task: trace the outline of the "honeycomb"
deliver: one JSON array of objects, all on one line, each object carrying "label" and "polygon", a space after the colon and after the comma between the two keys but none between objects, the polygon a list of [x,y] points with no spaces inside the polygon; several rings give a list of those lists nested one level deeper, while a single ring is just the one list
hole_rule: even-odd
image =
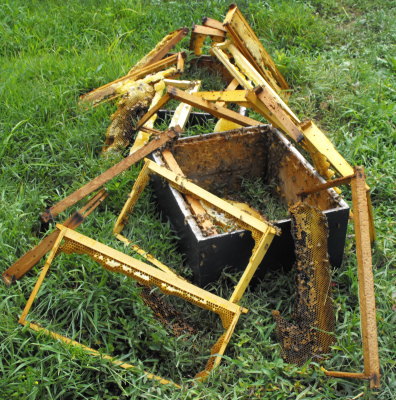
[{"label": "honeycomb", "polygon": [[135,132],[134,127],[134,120],[139,120],[148,110],[152,99],[155,93],[154,87],[150,84],[138,81],[134,87],[134,89],[131,94],[121,99],[114,114],[111,115],[111,123],[106,132],[106,139],[101,153],[105,153],[111,151],[117,151],[121,148],[126,148],[132,139]]},{"label": "honeycomb", "polygon": [[[151,135],[149,132],[139,131],[136,136],[134,143],[130,150],[130,155],[144,146],[149,142]],[[158,102],[161,98],[163,94],[165,88],[165,84],[163,80],[160,80],[158,83],[154,84],[154,88],[155,94],[150,105],[149,109],[153,108]],[[157,118],[157,114],[154,114],[144,125],[145,127],[152,128],[154,127],[154,124]]]},{"label": "honeycomb", "polygon": [[177,337],[184,334],[194,335],[198,334],[198,330],[183,319],[180,313],[174,308],[165,302],[163,298],[156,293],[151,286],[146,286],[138,284],[142,289],[140,296],[146,305],[152,309],[155,320],[156,319],[160,322]]},{"label": "honeycomb", "polygon": [[233,122],[230,121],[223,118],[220,118],[217,122],[214,129],[214,132],[220,132],[237,129],[240,129],[242,126]]},{"label": "honeycomb", "polygon": [[[139,120],[148,110],[156,93],[162,92],[164,86],[163,79],[170,76],[176,72],[176,68],[171,68],[148,76],[142,79],[136,81],[132,78],[116,88],[117,93],[123,95],[114,114],[111,115],[111,123],[106,132],[106,139],[102,150],[102,154],[112,151],[117,151],[128,146],[132,140],[135,133],[135,121]],[[156,120],[154,116],[153,122]]]},{"label": "honeycomb", "polygon": [[128,75],[131,74],[139,69],[144,67],[156,54],[159,50],[169,42],[172,38],[176,36],[179,32],[178,30],[172,32],[166,36],[159,42],[157,44],[154,49],[153,49],[141,59],[138,63],[134,65],[128,73]]},{"label": "honeycomb", "polygon": [[125,264],[99,252],[88,246],[82,244],[65,236],[63,245],[59,248],[58,252],[63,252],[67,254],[77,253],[78,254],[86,254],[92,259],[100,264],[104,268],[112,272],[119,272],[134,279],[141,284],[145,286],[157,286],[162,293],[179,297],[201,308],[212,311],[220,316],[224,329],[228,328],[232,322],[235,314],[236,313],[222,304],[218,303],[215,299],[190,293],[188,290],[183,288],[187,285],[185,281],[181,280],[176,284],[171,284],[163,280],[157,276],[151,275],[149,273],[143,272],[134,266]]},{"label": "honeycomb", "polygon": [[330,353],[330,347],[334,342],[334,334],[335,322],[331,290],[331,273],[327,248],[328,227],[325,215],[316,208],[301,202],[290,208],[292,227],[292,234],[294,239],[297,262],[295,266],[296,276],[296,300],[293,306],[293,316],[294,322],[289,322],[282,317],[278,311],[273,311],[273,316],[276,320],[277,332],[282,348],[282,355],[286,362],[302,366],[309,358],[318,358],[321,354]]},{"label": "honeycomb", "polygon": [[204,380],[209,374],[212,370],[213,370],[216,358],[216,354],[218,354],[219,353],[224,341],[226,337],[226,333],[224,333],[212,348],[211,351],[211,356],[208,361],[206,365],[204,370],[196,374],[195,378],[202,380]]}]

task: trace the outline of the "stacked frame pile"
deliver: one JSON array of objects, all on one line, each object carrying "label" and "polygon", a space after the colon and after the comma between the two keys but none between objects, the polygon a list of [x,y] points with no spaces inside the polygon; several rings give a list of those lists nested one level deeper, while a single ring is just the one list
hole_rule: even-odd
[{"label": "stacked frame pile", "polygon": [[[352,187],[357,253],[364,361],[364,374],[325,371],[326,375],[368,379],[372,387],[378,387],[380,379],[375,311],[375,303],[370,244],[376,238],[369,189],[365,182],[363,169],[351,167],[321,130],[311,121],[300,121],[286,103],[290,95],[289,87],[236,5],[231,5],[223,23],[204,16],[202,27],[193,25],[190,48],[197,55],[201,54],[206,37],[212,40],[210,53],[230,82],[225,91],[199,92],[200,82],[177,81],[184,68],[185,53],[168,54],[188,33],[187,28],[175,31],[168,35],[126,75],[83,96],[80,103],[98,105],[104,102],[121,98],[119,113],[113,117],[114,127],[121,120],[125,123],[118,133],[107,138],[122,147],[130,143],[135,133],[137,139],[129,156],[57,204],[47,209],[41,216],[45,222],[52,220],[60,213],[94,191],[101,188],[106,182],[155,150],[177,139],[193,106],[217,117],[241,126],[258,126],[261,122],[227,108],[230,103],[252,109],[310,153],[316,169],[329,183],[313,189],[308,187],[301,194],[302,198],[320,190],[350,182]],[[159,166],[150,160],[146,162],[116,223],[114,232],[121,241],[130,242],[120,234],[136,202],[152,174],[157,174],[186,196],[197,216],[202,215],[202,224],[209,234],[217,234],[203,212],[202,204],[221,211],[238,226],[251,231],[255,244],[251,258],[229,301],[216,296],[187,282],[161,263],[150,259],[157,269],[74,231],[107,195],[102,189],[85,206],[62,225],[58,224],[55,231],[3,273],[4,282],[11,284],[28,272],[49,251],[47,260],[19,321],[35,330],[42,331],[73,345],[81,345],[27,321],[27,315],[54,258],[62,252],[67,253],[75,252],[87,254],[108,270],[125,274],[143,284],[155,285],[164,293],[178,296],[200,307],[211,310],[220,316],[225,331],[214,347],[206,368],[196,376],[203,379],[220,361],[241,313],[248,312],[239,303],[257,267],[277,232],[272,226],[250,215],[188,181],[165,148],[163,154],[169,169]],[[164,133],[154,129],[155,114],[172,99],[181,103],[171,127]],[[125,115],[127,108],[133,108],[139,121],[133,126]],[[104,356],[125,369],[132,366]],[[136,103],[128,104],[128,95],[137,97]],[[149,378],[158,379],[162,384],[171,382],[148,374]],[[99,352],[82,346],[92,354],[98,356]],[[143,96],[135,96],[142,87]]]}]

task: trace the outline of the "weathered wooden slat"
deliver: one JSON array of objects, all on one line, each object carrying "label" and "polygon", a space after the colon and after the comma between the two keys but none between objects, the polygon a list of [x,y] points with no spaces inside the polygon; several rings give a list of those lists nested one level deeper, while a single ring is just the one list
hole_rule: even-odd
[{"label": "weathered wooden slat", "polygon": [[225,32],[226,32],[226,30],[221,22],[211,18],[205,16],[203,17],[202,18],[202,24],[205,26],[221,30]]},{"label": "weathered wooden slat", "polygon": [[[25,254],[3,273],[2,278],[6,285],[9,285],[20,279],[40,261],[51,249],[54,245],[59,234],[59,230],[55,230],[47,236],[36,246]],[[105,189],[103,189],[97,194],[81,209],[65,221],[63,225],[71,229],[76,229],[86,218],[107,196]]]},{"label": "weathered wooden slat", "polygon": [[274,98],[274,100],[280,104],[283,110],[287,113],[294,123],[299,123],[300,121],[290,108],[286,104],[271,86],[262,76],[249,62],[239,50],[233,44],[229,44],[227,49],[234,58],[234,62],[241,71],[253,82],[255,86],[264,86]]},{"label": "weathered wooden slat", "polygon": [[194,93],[194,97],[195,96],[202,98],[208,101],[217,101],[226,103],[230,103],[230,102],[239,104],[241,103],[246,106],[249,103],[246,99],[246,90],[226,90],[224,91],[199,92]]},{"label": "weathered wooden slat", "polygon": [[130,79],[137,80],[143,78],[149,74],[159,71],[177,63],[178,61],[178,54],[174,54],[150,65],[144,67],[134,72],[133,73],[117,79],[98,88],[80,97],[80,101],[85,103],[90,102],[96,102],[106,97],[115,95],[116,89],[115,85],[119,83]]},{"label": "weathered wooden slat", "polygon": [[[226,91],[232,91],[236,90],[239,85],[239,82],[234,78],[229,84],[225,90]],[[225,102],[223,101],[217,101],[215,104],[216,107],[224,106],[225,104]]]},{"label": "weathered wooden slat", "polygon": [[305,189],[301,191],[296,194],[298,196],[305,197],[311,194],[312,194],[331,188],[339,186],[346,184],[349,184],[354,176],[355,175],[350,175],[350,176],[334,179],[324,184],[319,185],[309,188]]},{"label": "weathered wooden slat", "polygon": [[[299,127],[295,125],[288,115],[282,108],[274,99],[267,89],[263,87],[256,87],[253,92],[261,102],[261,104],[256,102],[256,106],[259,107],[260,113],[264,116],[272,123],[271,119],[275,119],[275,126],[281,129],[297,142],[300,142],[304,137],[302,132]],[[248,100],[250,98],[247,94]]]},{"label": "weathered wooden slat", "polygon": [[[207,213],[197,198],[189,194],[186,194],[185,197],[188,204],[190,204],[193,214],[202,216],[203,220],[200,225],[201,225],[203,229],[207,232],[208,236],[218,233],[209,218],[204,217]],[[175,159],[172,153],[167,149],[161,152],[163,158],[170,170],[181,176],[185,176],[179,165]]]},{"label": "weathered wooden slat", "polygon": [[136,130],[140,130],[149,119],[155,114],[170,101],[171,98],[168,93],[165,93],[156,105],[150,109],[148,111],[138,122],[136,126]]},{"label": "weathered wooden slat", "polygon": [[[273,61],[259,40],[256,35],[239,10],[236,4],[232,4],[223,23],[228,33],[232,38],[235,44],[253,66],[260,72],[277,92],[281,90],[288,90],[289,86],[275,65]],[[287,91],[284,95],[288,98]]]},{"label": "weathered wooden slat", "polygon": [[194,24],[192,28],[189,50],[193,50],[195,55],[202,55],[202,47],[206,38],[209,36],[214,42],[224,41],[226,36],[226,32],[222,29],[215,28],[206,26],[196,25]]},{"label": "weathered wooden slat", "polygon": [[380,369],[378,347],[377,324],[373,270],[370,240],[370,216],[369,205],[367,199],[367,190],[365,180],[363,167],[354,167],[354,176],[351,180],[352,198],[354,218],[354,225],[356,244],[357,267],[359,288],[359,298],[362,340],[363,346],[364,373],[355,373],[340,371],[332,371],[324,370],[326,375],[336,377],[347,378],[370,379],[370,388],[376,388],[380,387]]},{"label": "weathered wooden slat", "polygon": [[192,33],[201,34],[208,36],[217,36],[225,39],[226,33],[224,30],[219,30],[219,29],[206,26],[197,25],[193,25],[192,32]]},{"label": "weathered wooden slat", "polygon": [[245,77],[241,72],[236,69],[235,65],[231,63],[227,54],[223,51],[222,46],[218,45],[214,45],[211,49],[212,52],[224,66],[233,78],[237,80],[242,87],[247,90],[252,90],[253,86]]},{"label": "weathered wooden slat", "polygon": [[231,121],[243,126],[255,126],[260,125],[260,122],[248,117],[243,116],[224,107],[221,107],[214,105],[207,101],[198,97],[194,94],[190,94],[171,86],[168,86],[167,91],[156,106],[149,110],[137,123],[137,129],[144,125],[146,121],[168,102],[172,98],[200,109],[213,115],[218,118],[223,118]]},{"label": "weathered wooden slat", "polygon": [[238,113],[228,109],[224,107],[220,107],[216,106],[205,100],[198,97],[194,94],[189,94],[178,89],[173,87],[168,87],[167,93],[170,97],[183,102],[191,105],[209,113],[213,115],[218,118],[223,118],[231,121],[243,126],[255,126],[260,125],[260,122],[249,117],[243,116]]},{"label": "weathered wooden slat", "polygon": [[131,166],[135,163],[148,155],[153,151],[157,149],[172,139],[176,138],[179,134],[180,130],[177,126],[166,131],[143,147],[127,157],[76,191],[55,205],[46,210],[41,216],[44,221],[47,222],[51,219],[89,194],[99,188],[111,179],[118,175],[123,171]]},{"label": "weathered wooden slat", "polygon": [[[176,109],[169,125],[169,128],[177,125],[184,131],[186,125],[190,115],[192,108],[189,104],[180,103]],[[190,82],[190,85],[187,89],[190,94],[197,92],[200,88],[201,84],[201,81],[197,80],[199,81]],[[192,87],[191,85],[192,83],[193,85]]]},{"label": "weathered wooden slat", "polygon": [[189,32],[189,28],[185,27],[181,29],[180,29],[176,35],[171,39],[162,47],[158,50],[156,54],[151,58],[150,57],[149,61],[143,66],[146,67],[155,63],[159,61],[165,57],[169,52],[171,50],[186,36],[187,36]]},{"label": "weathered wooden slat", "polygon": [[380,373],[378,349],[376,314],[374,284],[372,261],[370,241],[370,225],[366,194],[366,187],[363,167],[354,167],[355,177],[351,182],[354,219],[359,286],[359,297],[364,363],[364,372],[370,379],[370,387],[379,387]]}]

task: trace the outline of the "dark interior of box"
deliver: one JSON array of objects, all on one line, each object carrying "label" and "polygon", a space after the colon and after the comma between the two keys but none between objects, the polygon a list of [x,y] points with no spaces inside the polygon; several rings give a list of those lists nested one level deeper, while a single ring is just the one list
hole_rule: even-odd
[{"label": "dark interior of box", "polygon": [[[291,149],[291,145],[286,144],[280,137],[278,132],[266,126],[255,128],[245,128],[238,130],[187,138],[180,140],[173,146],[172,153],[185,175],[195,183],[222,198],[230,192],[234,192],[240,188],[242,180],[246,178],[261,178],[265,184],[271,184],[273,195],[287,204],[294,203],[300,200],[295,194],[305,188],[311,187],[320,183],[318,176],[308,168],[305,161],[297,156]],[[304,200],[324,211],[337,207],[337,202],[326,190]]]}]

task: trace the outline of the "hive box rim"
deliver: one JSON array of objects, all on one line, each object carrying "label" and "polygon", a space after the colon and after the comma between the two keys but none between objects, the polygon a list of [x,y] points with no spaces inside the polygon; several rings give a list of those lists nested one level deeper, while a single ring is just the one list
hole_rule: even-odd
[{"label": "hive box rim", "polygon": [[[248,232],[244,230],[238,230],[231,232],[220,233],[214,236],[204,236],[196,221],[192,215],[189,207],[181,194],[167,183],[167,191],[171,193],[175,203],[178,207],[185,224],[189,229],[191,233],[188,238],[180,237],[181,241],[186,240],[192,241],[189,245],[193,250],[186,250],[186,244],[181,243],[181,247],[186,254],[187,262],[196,275],[200,263],[199,259],[202,249],[207,249],[211,247],[216,246],[215,242],[242,235]],[[249,127],[228,131],[216,133],[210,133],[194,136],[179,138],[178,143],[183,142],[204,140],[211,138],[233,134],[237,131],[241,133],[249,132],[249,129],[253,129],[261,128],[267,130],[271,130],[296,156],[313,175],[317,178],[320,183],[326,182],[317,172],[313,167],[291,143],[279,131],[268,124],[264,124],[257,127]],[[331,188],[326,191],[338,202],[338,207],[323,211],[327,217],[335,213],[342,213],[340,217],[344,222],[348,220],[349,216],[349,205]],[[346,232],[346,224],[344,223],[342,235],[345,234],[344,238],[340,240],[343,249],[337,249],[337,256],[332,257],[337,261],[332,263],[332,266],[338,267],[341,263],[343,256]],[[292,223],[289,217],[281,220],[271,221],[277,226],[288,226]],[[168,201],[163,195],[157,185],[154,184],[158,195],[158,201],[161,209],[161,203]],[[169,212],[164,211],[179,236],[181,229],[176,226],[177,225]],[[158,151],[151,156],[158,165],[165,165]],[[204,286],[213,280],[198,279],[194,278],[194,283]],[[330,259],[332,259],[331,251],[329,248]],[[193,255],[194,251],[199,254]],[[195,263],[195,267],[191,265]]]}]

